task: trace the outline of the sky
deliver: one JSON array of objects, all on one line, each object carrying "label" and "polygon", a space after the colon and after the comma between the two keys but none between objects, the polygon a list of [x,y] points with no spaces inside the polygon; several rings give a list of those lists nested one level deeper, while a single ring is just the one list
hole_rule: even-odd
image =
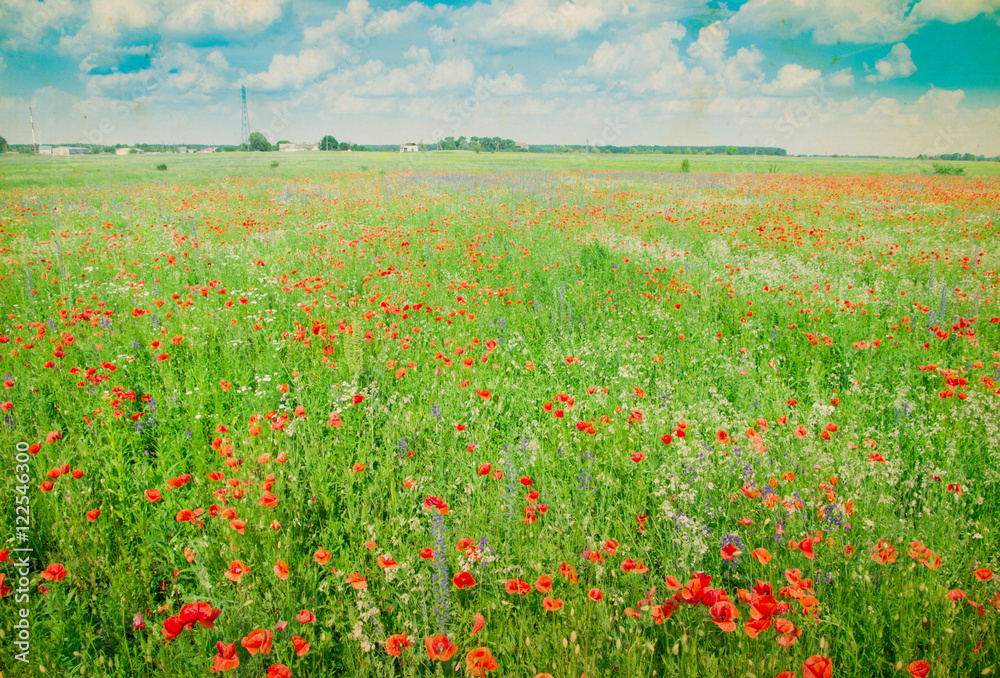
[{"label": "sky", "polygon": [[727,3],[680,0],[498,0],[434,2],[379,0],[0,0],[0,134],[11,143],[31,143],[30,105],[42,143],[169,143],[237,144],[241,133],[240,85],[246,86],[251,131],[261,131],[270,141],[317,142],[325,135],[358,144],[430,143],[448,136],[498,136],[535,144],[779,146],[794,154],[913,155],[961,152],[1000,155],[1000,0],[736,0]]}]

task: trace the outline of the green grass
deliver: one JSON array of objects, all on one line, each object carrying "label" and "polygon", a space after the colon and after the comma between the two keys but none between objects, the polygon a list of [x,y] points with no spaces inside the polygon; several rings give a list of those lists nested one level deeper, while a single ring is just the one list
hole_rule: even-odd
[{"label": "green grass", "polygon": [[[240,663],[230,676],[263,676],[278,662],[298,676],[467,676],[466,656],[483,646],[497,659],[497,676],[775,676],[822,656],[839,676],[899,676],[910,662],[927,659],[934,675],[990,675],[997,662],[996,581],[979,581],[976,568],[997,569],[998,422],[997,181],[991,177],[931,177],[914,161],[772,158],[743,175],[746,159],[697,156],[684,176],[677,156],[623,156],[573,159],[527,155],[430,154],[414,162],[397,154],[335,153],[93,158],[0,158],[0,379],[0,510],[5,549],[17,547],[16,497],[28,497],[33,558],[27,604],[12,592],[0,599],[0,669],[7,675],[191,676],[209,673],[219,643],[235,643]],[[758,580],[771,584],[779,618],[802,633],[783,648],[776,622],[754,639],[746,630]],[[164,622],[199,600],[221,611],[212,628],[195,626],[166,641]],[[660,625],[650,612],[671,612],[674,577],[691,592],[696,571],[710,575],[713,594],[677,609]],[[13,623],[22,607],[31,611],[31,666],[13,660]],[[432,662],[422,643],[443,632],[459,647],[449,662]],[[256,629],[273,629],[272,652],[251,655],[242,643]],[[711,621],[724,612],[722,590],[740,615],[730,632]],[[552,592],[507,593],[508,581],[544,586],[543,574],[552,576]],[[15,451],[38,442],[21,483]],[[393,658],[385,641],[403,632],[413,644]],[[58,583],[40,578],[56,562],[70,573]],[[477,583],[460,591],[451,578],[464,569]],[[238,560],[250,569],[236,582],[224,576]],[[17,577],[12,562],[0,562],[8,587]],[[880,539],[893,562],[875,562]],[[311,646],[296,657],[293,635]],[[996,165],[966,163],[968,174]],[[486,625],[471,638],[476,613]],[[729,542],[742,552],[726,561]]]},{"label": "green grass", "polygon": [[[706,173],[765,174],[772,173],[836,175],[889,175],[932,174],[934,169],[931,161],[909,159],[695,155],[625,154],[564,154],[435,152],[412,154],[374,152],[274,153],[155,154],[120,156],[25,156],[9,154],[0,156],[0,188],[101,185],[160,181],[201,183],[232,175],[260,177],[274,176],[290,179],[306,176],[319,176],[344,172],[533,172],[537,171],[610,172],[656,172],[679,173],[682,160],[688,158],[693,174]],[[995,177],[1000,175],[1000,163],[940,161],[941,165],[964,167],[968,177]],[[167,172],[158,172],[155,168],[162,161],[168,165]],[[273,159],[281,162],[278,168],[269,167]]]}]

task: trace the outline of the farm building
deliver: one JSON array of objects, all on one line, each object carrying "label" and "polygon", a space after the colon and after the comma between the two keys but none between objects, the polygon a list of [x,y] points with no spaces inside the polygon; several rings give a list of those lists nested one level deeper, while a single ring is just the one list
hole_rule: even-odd
[{"label": "farm building", "polygon": [[127,147],[120,148],[115,148],[115,155],[143,154],[143,151],[139,149]]},{"label": "farm building", "polygon": [[61,146],[52,149],[52,154],[55,155],[65,156],[74,155],[85,155],[90,153],[90,149],[83,147],[73,147]]},{"label": "farm building", "polygon": [[319,151],[319,144],[317,143],[310,144],[302,143],[278,143],[278,150],[284,152]]},{"label": "farm building", "polygon": [[52,149],[51,145],[38,145],[38,154],[52,155]]},{"label": "farm building", "polygon": [[399,152],[403,153],[408,152],[419,152],[419,144],[411,142],[403,143],[399,148]]}]

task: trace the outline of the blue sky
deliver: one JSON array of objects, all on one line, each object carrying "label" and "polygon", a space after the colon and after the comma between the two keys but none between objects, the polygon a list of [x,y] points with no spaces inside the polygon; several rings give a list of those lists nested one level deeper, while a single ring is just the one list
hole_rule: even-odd
[{"label": "blue sky", "polygon": [[445,136],[500,136],[533,143],[774,145],[793,153],[911,155],[962,151],[1000,155],[1000,0],[752,0],[726,3],[679,0],[502,0],[430,2],[383,0],[0,0],[0,134],[13,143],[31,142],[27,107],[31,105],[44,143],[239,143],[241,83],[247,86],[251,127],[272,140],[317,141],[325,134],[356,143],[430,142]]}]

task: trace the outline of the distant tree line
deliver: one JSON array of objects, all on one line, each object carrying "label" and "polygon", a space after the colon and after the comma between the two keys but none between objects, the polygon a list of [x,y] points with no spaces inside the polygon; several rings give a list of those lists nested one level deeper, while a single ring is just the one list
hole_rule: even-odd
[{"label": "distant tree line", "polygon": [[1000,160],[1000,156],[990,158],[983,155],[978,155],[970,153],[947,153],[949,154],[931,155],[927,155],[921,154],[917,159],[924,160],[940,160],[963,161],[996,161]]}]

